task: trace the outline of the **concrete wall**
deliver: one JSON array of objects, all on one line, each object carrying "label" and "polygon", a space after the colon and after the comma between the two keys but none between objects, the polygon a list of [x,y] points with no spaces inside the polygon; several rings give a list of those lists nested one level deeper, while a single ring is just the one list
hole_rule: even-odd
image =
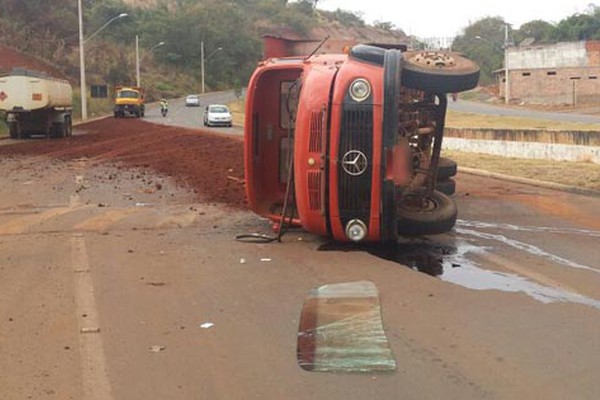
[{"label": "concrete wall", "polygon": [[462,129],[446,128],[443,143],[443,148],[453,150],[497,155],[507,157],[543,159],[600,163],[600,132],[567,132],[536,130],[506,130],[484,129]]},{"label": "concrete wall", "polygon": [[486,140],[476,140],[453,138],[448,138],[443,140],[443,148],[445,149],[496,155],[506,157],[553,160],[560,161],[592,162],[600,165],[600,147],[592,147],[538,143],[507,142]]},{"label": "concrete wall", "polygon": [[508,55],[508,65],[510,69],[558,68],[587,67],[588,63],[587,49],[585,40],[580,42],[558,43],[554,45],[536,46],[509,48]]}]

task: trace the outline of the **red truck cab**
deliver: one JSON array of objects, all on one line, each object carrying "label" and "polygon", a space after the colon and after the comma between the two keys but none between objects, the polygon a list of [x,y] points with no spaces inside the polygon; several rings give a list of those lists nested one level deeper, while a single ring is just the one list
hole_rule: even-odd
[{"label": "red truck cab", "polygon": [[398,235],[433,234],[448,231],[454,226],[457,214],[455,201],[434,189],[443,135],[446,106],[446,94],[469,90],[477,85],[479,70],[472,62],[456,54],[436,52],[408,52],[358,44],[347,54],[324,54],[301,58],[271,58],[260,63],[248,85],[245,128],[245,169],[247,198],[251,210],[280,224],[289,223],[301,226],[308,231],[343,241],[395,241]]}]

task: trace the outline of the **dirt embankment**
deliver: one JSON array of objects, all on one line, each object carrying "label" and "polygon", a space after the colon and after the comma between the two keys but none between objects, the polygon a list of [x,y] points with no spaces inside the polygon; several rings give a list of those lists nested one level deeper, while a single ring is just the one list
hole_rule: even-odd
[{"label": "dirt embankment", "polygon": [[245,195],[243,183],[243,140],[239,138],[188,129],[158,125],[135,119],[116,119],[108,118],[78,126],[77,130],[85,130],[87,134],[64,139],[32,139],[15,144],[0,147],[0,156],[13,155],[44,156],[67,160],[85,158],[94,163],[112,163],[120,166],[150,169],[160,174],[173,177],[184,186],[191,188],[198,196],[201,201],[221,203],[238,208],[245,208]]},{"label": "dirt embankment", "polygon": [[0,44],[0,74],[6,73],[10,72],[13,68],[22,68],[42,72],[54,77],[65,79],[65,76],[56,68],[44,62],[33,57],[28,56],[10,48]]}]

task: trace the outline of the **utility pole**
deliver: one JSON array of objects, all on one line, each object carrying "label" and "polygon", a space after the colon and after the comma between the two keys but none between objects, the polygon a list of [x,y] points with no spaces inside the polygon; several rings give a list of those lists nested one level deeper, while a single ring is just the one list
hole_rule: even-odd
[{"label": "utility pole", "polygon": [[140,67],[139,46],[139,37],[137,34],[135,37],[135,44],[136,64],[136,86],[139,87],[141,86],[140,73]]},{"label": "utility pole", "polygon": [[508,55],[509,47],[508,24],[505,24],[505,28],[504,51],[505,74],[505,104],[509,104],[510,100],[510,94],[509,73],[509,64],[508,66],[509,59]]},{"label": "utility pole", "polygon": [[205,93],[205,83],[204,76],[205,78],[204,71],[204,43],[205,42],[201,41],[201,93]]},{"label": "utility pole", "polygon": [[83,25],[83,18],[82,1],[78,0],[79,39],[80,73],[80,85],[81,107],[81,117],[82,121],[87,120],[87,101],[86,84],[85,67],[84,48]]}]

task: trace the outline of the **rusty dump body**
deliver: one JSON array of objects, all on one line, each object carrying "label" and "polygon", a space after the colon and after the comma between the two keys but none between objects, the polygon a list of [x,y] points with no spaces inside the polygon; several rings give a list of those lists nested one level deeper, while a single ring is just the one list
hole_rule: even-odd
[{"label": "rusty dump body", "polygon": [[435,190],[447,102],[446,94],[470,89],[477,84],[479,70],[473,63],[457,55],[437,52],[405,52],[358,44],[348,54],[315,55],[309,58],[288,58],[270,59],[260,63],[249,83],[246,109],[245,156],[246,189],[249,204],[252,210],[277,222],[298,224],[309,231],[343,241],[394,241],[399,234],[431,234],[445,232],[453,227],[457,214],[454,200]]}]

